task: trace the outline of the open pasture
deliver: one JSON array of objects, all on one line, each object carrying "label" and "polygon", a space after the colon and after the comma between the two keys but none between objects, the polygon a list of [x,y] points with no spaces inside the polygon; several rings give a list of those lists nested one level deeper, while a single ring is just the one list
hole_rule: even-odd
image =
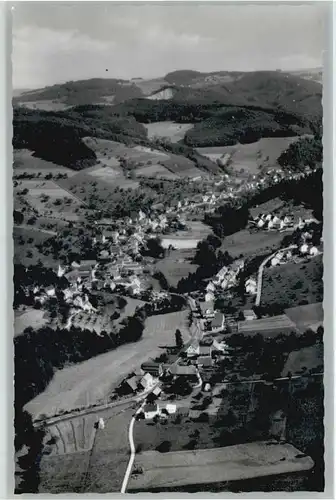
[{"label": "open pasture", "polygon": [[23,99],[19,104],[24,107],[30,109],[34,110],[36,109],[46,111],[63,111],[71,107],[67,105],[60,100],[45,100],[29,101],[25,101],[24,98],[24,94],[22,97]]},{"label": "open pasture", "polygon": [[178,179],[179,177],[178,175],[170,171],[165,167],[159,164],[155,164],[137,168],[135,172],[135,176],[138,177],[142,177],[142,176],[146,177],[164,179]]},{"label": "open pasture", "polygon": [[[163,152],[154,148],[137,145],[132,147],[118,142],[88,137],[82,139],[88,147],[95,151],[98,160],[103,164],[112,159],[119,161],[120,158],[124,158],[125,160],[135,164],[136,169],[152,165],[160,164],[174,174],[179,176],[191,178],[208,176],[208,174],[196,168],[193,162],[186,157],[169,153]],[[96,170],[92,169],[93,173]]]},{"label": "open pasture", "polygon": [[319,326],[323,325],[324,312],[323,311],[323,303],[319,302],[287,309],[285,310],[285,314],[293,321],[298,329],[303,332],[309,328],[315,329]]},{"label": "open pasture", "polygon": [[170,286],[176,287],[180,279],[187,277],[189,273],[195,272],[198,266],[196,264],[192,264],[190,260],[194,257],[195,252],[194,249],[180,249],[178,250],[173,250],[156,264],[156,270],[162,272],[167,280]]},{"label": "open pasture", "polygon": [[263,254],[269,251],[271,253],[273,249],[278,248],[283,238],[287,232],[252,232],[247,229],[245,229],[224,238],[221,248],[222,251],[227,251],[235,258],[242,254],[244,258],[253,256]]},{"label": "open pasture", "polygon": [[260,169],[279,167],[277,161],[282,152],[286,150],[290,144],[298,140],[298,137],[289,137],[285,138],[263,138],[256,142],[249,144],[238,144],[231,146],[196,148],[199,153],[215,162],[217,159],[224,160],[235,172],[240,172],[243,168],[246,174],[255,174],[259,173]]},{"label": "open pasture", "polygon": [[176,143],[180,141],[184,138],[186,131],[191,129],[195,125],[191,124],[181,124],[170,121],[164,121],[162,122],[154,122],[156,123],[143,124],[146,128],[148,132],[148,139],[159,138],[168,138],[172,143]]},{"label": "open pasture", "polygon": [[202,221],[196,221],[187,221],[187,230],[180,230],[170,234],[167,236],[162,237],[162,246],[165,248],[169,248],[170,245],[177,249],[191,249],[196,248],[198,243],[212,232],[211,228],[203,223]]},{"label": "open pasture", "polygon": [[233,481],[306,470],[310,470],[315,465],[309,456],[298,457],[299,451],[293,446],[289,444],[275,444],[262,441],[206,450],[161,453],[153,451],[144,452],[136,456],[135,467],[142,466],[144,473],[136,476],[132,476],[129,485],[129,490],[145,490],[165,488],[174,488],[198,484],[205,484],[228,481]]},{"label": "open pasture", "polygon": [[133,84],[137,86],[143,93],[146,97],[147,96],[159,90],[163,87],[167,85],[167,81],[162,78],[152,79],[151,79],[136,78],[132,80]]}]

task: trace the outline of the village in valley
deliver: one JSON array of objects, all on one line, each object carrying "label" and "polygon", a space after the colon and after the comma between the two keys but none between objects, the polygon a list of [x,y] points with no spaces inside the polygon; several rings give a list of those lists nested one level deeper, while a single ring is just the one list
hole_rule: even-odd
[{"label": "village in valley", "polygon": [[[311,26],[323,26],[320,10],[290,34],[292,23],[280,23],[298,8],[300,22],[309,6],[266,6],[252,5],[261,14],[254,18],[247,5],[230,17],[224,11],[235,6],[210,6],[189,10],[184,6],[152,5],[153,19],[144,6],[106,5],[104,12],[94,5],[39,6],[36,26],[23,23],[34,3],[23,2],[12,10],[15,27],[14,52],[29,47],[15,73],[20,77],[33,65],[29,57],[42,44],[49,63],[45,67],[37,56],[39,71],[31,69],[31,89],[23,85],[13,93],[13,277],[15,494],[160,493],[224,493],[325,492],[324,372],[324,248],[323,180],[330,165],[323,161],[322,92],[322,69],[275,69],[295,59]],[[56,34],[52,49],[47,45],[49,32]],[[90,12],[89,21],[82,22],[82,12]],[[178,69],[169,68],[176,55]],[[316,61],[307,49],[305,60]],[[234,68],[218,70],[223,63]]]},{"label": "village in valley", "polygon": [[[243,228],[231,237],[243,232],[248,251],[230,255],[230,250],[220,254],[212,248],[222,248],[222,241],[202,221],[232,194],[225,190],[217,195],[203,194],[201,200],[190,197],[172,205],[168,203],[130,213],[129,217],[118,219],[98,216],[85,230],[84,256],[79,252],[65,253],[49,272],[38,263],[32,266],[17,266],[19,278],[14,301],[17,318],[24,317],[24,333],[33,332],[29,324],[36,312],[42,325],[55,332],[75,331],[92,342],[95,336],[101,339],[103,352],[112,347],[117,355],[125,342],[134,342],[136,357],[126,358],[113,374],[113,356],[109,371],[96,380],[97,385],[104,379],[105,393],[84,386],[84,394],[78,392],[76,384],[70,388],[69,398],[56,398],[53,387],[29,402],[26,408],[33,413],[37,425],[48,426],[44,443],[48,459],[52,462],[79,450],[85,451],[94,445],[89,431],[83,427],[88,420],[94,423],[94,436],[113,430],[113,415],[118,408],[136,412],[130,416],[129,425],[134,421],[133,439],[141,453],[131,456],[132,465],[123,478],[123,487],[135,492],[165,488],[165,483],[156,479],[156,469],[161,463],[158,457],[148,465],[150,453],[165,454],[180,450],[216,450],[231,428],[231,437],[224,446],[246,446],[246,453],[256,453],[253,447],[258,443],[259,448],[271,443],[279,443],[281,452],[274,467],[274,473],[287,474],[301,470],[300,481],[304,481],[301,471],[310,470],[314,463],[311,457],[287,443],[286,430],[290,416],[284,409],[285,401],[297,391],[302,394],[312,382],[318,387],[323,370],[321,354],[322,308],[318,293],[313,304],[295,299],[293,307],[268,305],[263,291],[268,274],[294,265],[298,268],[312,264],[324,254],[320,221],[303,205],[291,206],[276,199],[251,208]],[[215,255],[215,264],[200,279],[171,281],[169,260],[178,253],[172,267],[197,260],[204,248]],[[297,339],[303,354],[286,360],[289,339]],[[260,258],[253,242],[260,233],[270,242]],[[265,396],[259,389],[264,385],[280,403],[261,406]],[[245,182],[234,197],[239,200],[240,191],[258,193],[264,177],[255,186]],[[250,476],[245,471],[228,475],[230,483]],[[71,237],[80,239],[83,235],[75,222],[71,222]],[[271,358],[261,366],[258,360],[260,346]],[[236,405],[237,394],[245,395],[243,412]],[[310,169],[295,178],[299,182],[316,173]],[[39,246],[42,254],[51,247],[48,239]],[[66,434],[69,422],[74,430],[73,438],[69,441]],[[268,177],[268,188],[278,184],[278,177]],[[184,489],[185,481],[176,471],[174,478]],[[261,408],[268,412],[267,423],[258,415]],[[147,342],[146,335],[149,320],[154,330]],[[206,236],[197,240],[194,235],[201,229]],[[291,454],[287,467],[282,461]],[[81,445],[78,440],[81,431],[84,437]],[[214,471],[210,467],[208,477],[212,479]],[[200,479],[193,478],[193,484],[200,484]],[[104,488],[116,488],[107,482]],[[248,248],[250,238],[252,243],[251,254]],[[63,451],[58,444],[61,435]],[[266,452],[264,467],[269,459]]]}]

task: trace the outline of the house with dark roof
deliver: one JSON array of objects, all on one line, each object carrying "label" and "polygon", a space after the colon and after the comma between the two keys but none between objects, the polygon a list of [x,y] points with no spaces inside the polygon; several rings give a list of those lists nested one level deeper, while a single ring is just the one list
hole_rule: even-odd
[{"label": "house with dark roof", "polygon": [[207,367],[211,367],[213,364],[213,360],[211,356],[199,356],[197,360],[197,364],[198,366]]},{"label": "house with dark roof", "polygon": [[181,376],[192,377],[197,376],[197,370],[196,366],[192,365],[172,365],[169,369],[168,367],[168,372],[176,376]]},{"label": "house with dark roof", "polygon": [[224,329],[225,325],[225,317],[223,313],[217,312],[216,312],[213,319],[212,320],[210,326],[211,331],[214,332],[218,332]]},{"label": "house with dark roof", "polygon": [[153,403],[149,403],[145,405],[143,410],[144,412],[145,419],[151,419],[153,418],[157,415],[159,415],[160,411],[157,404]]},{"label": "house with dark roof", "polygon": [[148,373],[152,375],[154,377],[158,377],[162,375],[163,373],[163,368],[162,363],[159,363],[152,361],[148,362],[146,362],[141,365],[141,369],[146,373]]}]

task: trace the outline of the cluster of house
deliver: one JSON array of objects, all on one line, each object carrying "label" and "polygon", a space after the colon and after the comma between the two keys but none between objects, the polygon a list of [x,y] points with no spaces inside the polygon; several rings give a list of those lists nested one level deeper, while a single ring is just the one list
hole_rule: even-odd
[{"label": "cluster of house", "polygon": [[279,231],[291,228],[294,226],[293,217],[291,216],[278,217],[277,215],[267,214],[262,214],[262,215],[254,217],[253,221],[250,222],[258,229],[269,230],[277,230]]},{"label": "cluster of house", "polygon": [[190,364],[186,366],[196,366],[200,369],[209,367],[213,366],[215,356],[214,354],[223,356],[228,355],[229,350],[227,344],[223,341],[220,342],[207,336],[206,340],[200,342],[200,344],[192,344],[186,349],[185,354]]},{"label": "cluster of house", "polygon": [[285,264],[291,261],[296,257],[315,257],[321,253],[319,249],[315,246],[305,241],[300,245],[285,251],[280,250],[273,256],[270,262],[271,266],[274,267],[283,264]]},{"label": "cluster of house", "polygon": [[229,289],[237,285],[237,279],[240,272],[244,267],[244,259],[236,259],[232,264],[227,266],[223,266],[213,279],[209,282],[206,288],[205,301],[210,302],[214,301],[216,290],[224,291]]}]

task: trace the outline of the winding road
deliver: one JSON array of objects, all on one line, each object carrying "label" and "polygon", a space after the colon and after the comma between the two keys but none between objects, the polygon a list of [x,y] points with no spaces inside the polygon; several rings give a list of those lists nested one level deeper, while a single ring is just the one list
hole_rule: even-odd
[{"label": "winding road", "polygon": [[[144,398],[140,406],[136,411],[130,422],[128,437],[129,435],[130,453],[130,457],[123,481],[121,489],[121,493],[126,493],[127,487],[132,470],[136,453],[134,443],[133,432],[136,416],[140,413],[146,402],[146,397],[159,385],[159,381],[143,398]],[[200,322],[196,317],[194,320],[190,328],[190,330],[194,326],[190,340],[183,347],[180,352],[180,353],[184,351],[191,343],[195,342],[199,343],[203,335],[203,333]],[[188,297],[188,301],[191,311],[194,306],[193,299]],[[198,385],[195,387],[202,387],[202,379],[198,371]],[[170,365],[172,366],[176,365],[181,359],[180,356]]]}]

